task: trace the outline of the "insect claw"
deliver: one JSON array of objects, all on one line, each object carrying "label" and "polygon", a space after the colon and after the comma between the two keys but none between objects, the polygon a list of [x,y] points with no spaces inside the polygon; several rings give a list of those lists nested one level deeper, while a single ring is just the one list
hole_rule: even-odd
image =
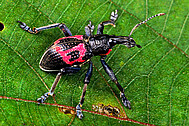
[{"label": "insect claw", "polygon": [[130,102],[131,101],[126,101],[126,106],[130,109],[131,109]]},{"label": "insect claw", "polygon": [[90,19],[89,22],[88,26],[91,26],[92,23]]},{"label": "insect claw", "polygon": [[93,26],[91,20],[89,20],[89,22],[88,26],[91,30],[92,33],[94,29],[94,24]]},{"label": "insect claw", "polygon": [[128,98],[126,98],[124,93],[121,93],[120,96],[124,105],[125,106],[129,108],[130,110],[131,108],[130,104],[131,104],[129,100],[126,99]]},{"label": "insect claw", "polygon": [[44,95],[37,99],[38,104],[43,103],[44,103],[44,101],[48,98],[49,94],[49,92],[45,93]]},{"label": "insect claw", "polygon": [[24,22],[18,21],[16,22],[20,23],[20,28],[21,28],[26,31],[29,31],[31,28],[27,26]]},{"label": "insect claw", "polygon": [[130,103],[129,102],[128,107],[130,110],[131,108]]},{"label": "insect claw", "polygon": [[76,107],[76,113],[77,117],[81,120],[83,117],[82,111],[81,110],[81,106],[80,108],[81,104],[78,104]]},{"label": "insect claw", "polygon": [[117,12],[119,11],[117,10],[116,9],[114,13],[114,10],[111,14],[110,20],[111,19],[113,21],[115,21],[116,20],[118,16]]},{"label": "insect claw", "polygon": [[22,28],[21,26],[25,26],[27,25],[23,22],[19,21],[16,21],[22,25],[19,26]]},{"label": "insect claw", "polygon": [[38,105],[44,102],[42,99],[43,98],[39,98],[37,99]]},{"label": "insect claw", "polygon": [[17,21],[19,23],[23,23],[21,21]]},{"label": "insect claw", "polygon": [[83,118],[83,114],[82,114],[81,110],[77,110],[76,113],[77,113],[77,117],[81,120]]}]

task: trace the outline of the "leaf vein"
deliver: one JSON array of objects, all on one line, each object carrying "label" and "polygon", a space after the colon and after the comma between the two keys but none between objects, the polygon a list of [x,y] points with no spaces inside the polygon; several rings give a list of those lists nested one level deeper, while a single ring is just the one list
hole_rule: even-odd
[{"label": "leaf vein", "polygon": [[189,12],[186,17],[182,26],[180,34],[176,43],[176,46],[178,44],[181,37],[186,23],[189,15]]},{"label": "leaf vein", "polygon": [[181,67],[181,69],[177,72],[175,78],[174,76],[173,81],[170,86],[171,87],[169,91],[169,96],[170,100],[169,107],[169,125],[171,125],[171,121],[172,117],[171,119],[172,115],[172,95],[174,84],[176,80],[181,73],[181,71],[189,65],[189,62],[187,63]]},{"label": "leaf vein", "polygon": [[6,45],[18,55],[29,67],[30,68],[32,69],[37,76],[46,87],[49,91],[49,89],[48,86],[46,84],[43,79],[39,74],[32,66],[20,53],[13,48],[6,42],[1,38],[0,38],[2,42]]}]

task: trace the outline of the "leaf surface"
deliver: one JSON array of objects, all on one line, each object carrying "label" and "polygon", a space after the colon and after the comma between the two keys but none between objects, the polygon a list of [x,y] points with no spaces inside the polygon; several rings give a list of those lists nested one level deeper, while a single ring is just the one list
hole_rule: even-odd
[{"label": "leaf surface", "polygon": [[[0,106],[1,110],[0,117],[0,125],[92,125],[136,125],[141,124],[145,125],[149,124],[156,125],[188,125],[188,86],[189,82],[188,51],[189,46],[188,41],[188,15],[189,17],[187,0],[179,1],[164,1],[114,0],[89,1],[85,0],[80,1],[74,0],[52,0],[40,0],[36,1],[30,0],[2,0],[0,3],[0,21],[5,25],[5,29],[0,32],[0,81],[1,85],[0,90]],[[155,18],[137,28],[132,35],[136,42],[142,46],[142,48],[133,48],[129,49],[121,45],[117,45],[109,55],[106,60],[117,76],[120,83],[125,88],[125,93],[132,105],[131,111],[124,107],[119,96],[119,92],[116,86],[104,71],[98,57],[93,57],[94,69],[90,84],[88,86],[84,104],[82,108],[85,117],[81,121],[73,115],[63,113],[58,110],[58,106],[73,108],[78,104],[82,90],[84,77],[89,64],[84,65],[81,71],[71,76],[67,75],[63,76],[56,89],[54,99],[50,96],[44,105],[36,105],[36,99],[49,90],[56,76],[56,73],[48,73],[41,70],[38,65],[41,57],[45,51],[54,41],[63,36],[62,32],[57,28],[49,30],[43,31],[36,35],[29,34],[21,29],[16,21],[21,20],[31,27],[39,27],[55,23],[65,23],[74,35],[85,34],[84,29],[90,19],[95,26],[95,34],[99,23],[109,19],[110,14],[114,9],[118,9],[119,18],[116,22],[116,29],[109,26],[105,26],[104,33],[109,34],[123,36],[128,36],[132,28],[138,23],[149,17],[161,12],[167,15]],[[118,107],[124,115],[121,119],[112,116],[108,116],[92,110],[92,105],[98,105],[99,103]]]}]

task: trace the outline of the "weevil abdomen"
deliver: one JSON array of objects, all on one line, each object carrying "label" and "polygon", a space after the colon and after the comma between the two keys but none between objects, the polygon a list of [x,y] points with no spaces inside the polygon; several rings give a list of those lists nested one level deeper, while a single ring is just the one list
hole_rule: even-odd
[{"label": "weevil abdomen", "polygon": [[47,71],[56,71],[60,70],[64,65],[64,67],[69,66],[64,62],[62,60],[62,58],[60,54],[59,55],[57,51],[56,53],[56,50],[51,47],[43,54],[43,55],[40,61],[39,65],[42,70]]},{"label": "weevil abdomen", "polygon": [[55,43],[51,45],[43,55],[40,62],[40,68],[45,71],[57,71],[61,69],[62,68],[69,67],[74,65],[78,65],[84,62],[89,58],[87,57],[88,51],[85,46],[86,46],[84,42],[83,41],[83,37],[79,35],[75,36],[73,36],[61,38],[54,42]]}]

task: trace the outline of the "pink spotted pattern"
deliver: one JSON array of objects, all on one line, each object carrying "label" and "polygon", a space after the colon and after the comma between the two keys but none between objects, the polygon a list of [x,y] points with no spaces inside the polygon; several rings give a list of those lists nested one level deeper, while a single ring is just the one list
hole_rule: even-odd
[{"label": "pink spotted pattern", "polygon": [[[58,46],[55,47],[55,50],[61,55],[64,62],[70,65],[71,65],[76,62],[82,62],[86,61],[82,59],[85,55],[86,50],[85,47],[84,43],[81,43],[76,46],[70,49],[64,51],[60,49],[62,48]],[[73,52],[74,51],[79,51],[79,58],[73,61],[70,61],[71,57],[71,55],[67,55],[71,52]]]}]

